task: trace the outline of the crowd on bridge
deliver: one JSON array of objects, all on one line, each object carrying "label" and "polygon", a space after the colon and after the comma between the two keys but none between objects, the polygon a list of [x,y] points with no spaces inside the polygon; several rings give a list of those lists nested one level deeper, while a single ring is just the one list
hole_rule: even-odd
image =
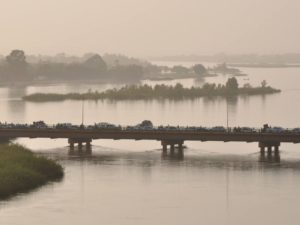
[{"label": "crowd on bridge", "polygon": [[0,129],[54,129],[77,130],[92,130],[99,131],[103,130],[108,131],[168,131],[194,132],[220,132],[227,133],[225,132],[236,133],[291,133],[300,134],[300,128],[287,129],[280,127],[272,127],[265,125],[261,128],[240,127],[226,128],[222,126],[209,127],[197,126],[169,126],[171,125],[164,126],[162,125],[158,126],[154,126],[151,121],[145,120],[140,123],[136,125],[132,126],[122,126],[104,122],[98,123],[91,125],[76,125],[69,123],[60,123],[53,125],[49,125],[42,121],[37,121],[30,124],[10,123],[0,123]]}]

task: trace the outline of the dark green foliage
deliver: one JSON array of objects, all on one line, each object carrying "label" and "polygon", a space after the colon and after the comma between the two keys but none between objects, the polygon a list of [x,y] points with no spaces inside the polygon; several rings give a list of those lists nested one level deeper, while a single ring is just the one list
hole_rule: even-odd
[{"label": "dark green foliage", "polygon": [[95,54],[83,62],[66,63],[48,62],[41,62],[35,65],[33,73],[35,78],[40,77],[51,80],[76,80],[93,79],[97,79],[102,78],[106,76],[107,68],[106,64],[100,55]]},{"label": "dark green foliage", "polygon": [[112,67],[108,73],[109,78],[114,80],[123,81],[134,81],[141,80],[143,76],[143,67],[142,67],[138,65],[117,65],[119,66]]},{"label": "dark green foliage", "polygon": [[182,73],[189,73],[189,69],[185,67],[180,65],[178,65],[174,66],[171,70],[172,72],[180,74],[180,73],[184,74]]},{"label": "dark green foliage", "polygon": [[20,50],[13,50],[6,58],[6,62],[10,65],[18,67],[23,67],[27,65],[26,58],[24,51]]},{"label": "dark green foliage", "polygon": [[77,93],[61,94],[48,94],[38,93],[22,97],[24,100],[29,101],[41,102],[50,101],[77,100],[99,100],[104,99],[119,100],[134,99],[132,100],[141,99],[175,99],[194,98],[206,96],[217,96],[240,95],[240,94],[247,95],[259,95],[276,93],[281,91],[270,87],[251,87],[247,86],[239,89],[235,78],[230,78],[227,82],[226,86],[206,83],[201,87],[197,87],[185,88],[179,83],[174,86],[161,85],[157,85],[152,87],[148,85],[131,85],[125,86],[119,89],[110,89],[104,92],[94,92],[90,91],[86,93],[81,94]]},{"label": "dark green foliage", "polygon": [[193,69],[195,73],[201,76],[206,74],[207,72],[206,68],[201,64],[197,64],[195,65],[194,65]]},{"label": "dark green foliage", "polygon": [[227,91],[234,92],[238,91],[238,85],[239,87],[237,79],[234,77],[230,78],[229,78],[226,83],[226,88],[229,90]]},{"label": "dark green foliage", "polygon": [[107,66],[105,62],[100,55],[96,54],[86,60],[83,65],[88,70],[90,70],[94,72],[94,74],[102,74],[106,72],[107,70]]},{"label": "dark green foliage", "polygon": [[21,81],[27,80],[32,78],[29,73],[29,69],[30,69],[28,64],[26,61],[26,57],[24,51],[20,50],[13,50],[6,58],[4,62],[1,64],[0,69],[0,78],[1,80],[10,81],[16,82],[16,80]]},{"label": "dark green foliage", "polygon": [[16,82],[23,81],[21,82],[43,81],[65,81],[104,80],[109,80],[125,82],[132,81],[140,81],[143,77],[143,67],[139,65],[116,65],[109,68],[101,56],[97,54],[92,54],[83,61],[75,61],[67,63],[65,62],[50,61],[46,60],[33,63],[27,63],[24,51],[20,50],[13,50],[0,65],[0,82]]},{"label": "dark green foliage", "polygon": [[62,167],[52,160],[37,156],[25,148],[21,146],[13,144],[9,145],[0,145],[0,198],[5,198],[17,193],[27,191],[37,187],[44,184],[49,181],[61,178],[63,175],[63,171]]}]

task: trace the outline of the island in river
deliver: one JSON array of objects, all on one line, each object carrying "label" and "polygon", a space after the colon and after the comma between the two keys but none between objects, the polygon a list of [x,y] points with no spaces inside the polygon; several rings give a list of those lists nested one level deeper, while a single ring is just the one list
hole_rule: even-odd
[{"label": "island in river", "polygon": [[237,79],[234,77],[228,79],[226,85],[205,83],[202,87],[197,87],[185,88],[182,84],[178,83],[174,86],[162,85],[155,85],[154,87],[147,85],[128,85],[118,89],[110,89],[103,92],[93,91],[89,91],[85,93],[69,93],[65,94],[49,93],[36,93],[22,97],[26,101],[39,102],[55,101],[74,100],[101,100],[105,99],[112,100],[126,100],[171,99],[187,99],[210,96],[221,96],[225,97],[229,96],[248,95],[258,95],[273,94],[282,91],[269,86],[268,87],[266,81],[263,81],[261,86],[257,87],[253,87],[247,84],[242,87],[238,87]]}]

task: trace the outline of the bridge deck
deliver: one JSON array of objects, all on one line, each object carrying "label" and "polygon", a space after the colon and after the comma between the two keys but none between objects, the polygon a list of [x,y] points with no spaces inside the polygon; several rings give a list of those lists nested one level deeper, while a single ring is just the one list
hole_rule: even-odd
[{"label": "bridge deck", "polygon": [[0,129],[0,138],[48,138],[55,139],[59,138],[74,139],[78,138],[81,139],[111,139],[118,140],[122,139],[129,140],[168,140],[191,141],[212,141],[235,142],[279,142],[300,143],[300,134],[288,133],[248,133],[226,132],[210,132],[188,131],[159,131],[155,130],[143,131],[132,131],[122,130],[118,131],[104,130],[71,129],[30,129]]}]

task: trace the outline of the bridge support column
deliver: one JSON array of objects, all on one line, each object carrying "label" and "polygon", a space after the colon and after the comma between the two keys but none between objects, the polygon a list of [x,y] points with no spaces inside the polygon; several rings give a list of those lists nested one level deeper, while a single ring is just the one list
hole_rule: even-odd
[{"label": "bridge support column", "polygon": [[259,142],[259,146],[262,154],[263,153],[264,153],[266,147],[268,151],[268,154],[272,154],[272,149],[274,146],[274,152],[276,153],[280,152],[279,151],[280,142]]},{"label": "bridge support column", "polygon": [[173,144],[171,144],[170,147],[170,153],[173,154],[174,154],[175,149],[175,145]]},{"label": "bridge support column", "polygon": [[184,141],[182,140],[162,140],[161,142],[163,149],[163,153],[167,153],[168,146],[170,146],[170,153],[172,154],[174,153],[176,148],[177,148],[179,153],[182,153],[183,151],[183,145]]},{"label": "bridge support column", "polygon": [[168,149],[166,144],[162,144],[163,148],[163,152],[166,153],[167,153],[167,149]]},{"label": "bridge support column", "polygon": [[178,153],[181,158],[185,157],[184,156],[183,143],[179,143],[178,148]]},{"label": "bridge support column", "polygon": [[91,150],[91,145],[92,139],[80,138],[69,138],[68,141],[71,150],[74,150],[75,144],[79,145],[78,146],[78,150],[81,151],[83,146],[83,143],[86,143],[86,147],[85,145],[87,151],[90,150]]},{"label": "bridge support column", "polygon": [[268,150],[268,154],[271,154],[272,152],[272,146],[268,146],[267,149]]},{"label": "bridge support column", "polygon": [[69,142],[70,148],[72,150],[74,150],[74,143],[73,142]]},{"label": "bridge support column", "polygon": [[275,145],[277,146],[274,146],[274,150],[275,154],[278,153],[279,153],[279,145]]}]

